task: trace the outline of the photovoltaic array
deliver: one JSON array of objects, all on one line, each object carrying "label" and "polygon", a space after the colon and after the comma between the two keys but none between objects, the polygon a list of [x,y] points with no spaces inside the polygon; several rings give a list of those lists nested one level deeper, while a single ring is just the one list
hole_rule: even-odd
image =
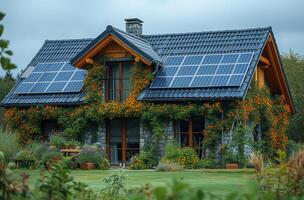
[{"label": "photovoltaic array", "polygon": [[216,54],[202,55],[172,56],[167,57],[163,67],[158,73],[156,79],[152,82],[151,88],[195,88],[218,87],[227,87],[240,86],[242,83],[252,60],[253,56],[252,51],[247,53]]},{"label": "photovoltaic array", "polygon": [[79,92],[83,85],[83,81],[86,74],[85,70],[78,69],[74,67],[70,64],[65,62],[59,62],[57,63],[43,63],[37,64],[33,71],[29,75],[20,85],[16,88],[15,93],[20,94],[26,94],[47,93],[66,93]]}]

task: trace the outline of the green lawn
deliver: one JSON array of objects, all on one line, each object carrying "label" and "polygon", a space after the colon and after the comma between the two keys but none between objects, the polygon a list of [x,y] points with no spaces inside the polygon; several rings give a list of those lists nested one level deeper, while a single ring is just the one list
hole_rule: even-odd
[{"label": "green lawn", "polygon": [[[127,184],[128,188],[140,186],[146,183],[150,183],[153,186],[167,185],[174,178],[185,182],[189,184],[194,187],[199,187],[207,191],[211,192],[215,194],[225,194],[234,191],[241,191],[245,189],[249,181],[255,178],[252,170],[187,170],[179,172],[156,172],[152,170],[142,170],[136,171],[126,170],[127,178]],[[100,170],[91,170],[87,171],[81,170],[71,170],[72,174],[76,180],[83,182],[87,184],[92,188],[97,191],[101,189],[104,185],[102,179],[115,171],[115,170],[104,171]],[[30,186],[34,185],[39,177],[39,170],[14,170],[18,174],[22,174],[20,173],[25,172],[30,175]]]}]

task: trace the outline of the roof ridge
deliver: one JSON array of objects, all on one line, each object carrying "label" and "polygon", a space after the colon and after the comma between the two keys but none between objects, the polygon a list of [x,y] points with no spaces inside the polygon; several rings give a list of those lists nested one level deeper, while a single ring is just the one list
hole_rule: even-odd
[{"label": "roof ridge", "polygon": [[142,40],[143,41],[149,43],[146,39],[139,37],[135,35],[129,33],[120,29],[110,25],[107,26],[110,27],[115,31],[118,31],[123,33],[124,34],[128,35],[136,39]]},{"label": "roof ridge", "polygon": [[77,38],[73,39],[54,39],[48,40],[50,39],[45,40],[45,42],[49,42],[64,41],[74,41],[89,40],[94,40],[94,38]]},{"label": "roof ridge", "polygon": [[224,30],[206,31],[197,31],[193,32],[169,33],[158,34],[154,34],[142,35],[145,37],[162,36],[166,36],[179,35],[183,35],[198,34],[215,33],[233,32],[247,31],[260,30],[267,30],[271,31],[272,29],[272,27],[270,26],[266,26],[264,27],[249,28],[239,29],[228,29]]}]

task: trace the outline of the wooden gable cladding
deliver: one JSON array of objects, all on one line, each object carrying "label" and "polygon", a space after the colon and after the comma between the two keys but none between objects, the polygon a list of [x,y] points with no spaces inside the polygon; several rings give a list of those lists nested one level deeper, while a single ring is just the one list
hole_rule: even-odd
[{"label": "wooden gable cladding", "polygon": [[294,112],[294,109],[292,101],[288,87],[287,81],[284,75],[284,72],[281,64],[279,55],[274,42],[272,34],[270,34],[265,45],[262,55],[260,56],[258,65],[255,71],[254,78],[257,82],[258,86],[261,88],[265,86],[267,84],[272,94],[283,95],[284,95],[286,102],[289,106],[292,112]]},{"label": "wooden gable cladding", "polygon": [[106,56],[110,58],[124,58],[133,57],[136,62],[140,62],[140,61],[149,66],[152,64],[152,63],[138,54],[133,50],[117,38],[111,34],[107,36],[93,47],[83,56],[77,60],[74,64],[75,67],[79,67],[80,68],[86,64],[91,59],[96,55],[98,54]]},{"label": "wooden gable cladding", "polygon": [[100,54],[106,57],[111,58],[127,58],[134,57],[128,51],[116,43],[117,42],[112,41],[101,50],[98,54]]}]

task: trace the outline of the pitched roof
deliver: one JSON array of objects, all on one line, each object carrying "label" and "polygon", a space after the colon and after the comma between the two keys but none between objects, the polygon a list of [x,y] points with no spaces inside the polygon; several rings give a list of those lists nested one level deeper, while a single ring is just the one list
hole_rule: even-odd
[{"label": "pitched roof", "polygon": [[219,100],[240,99],[244,98],[258,61],[268,37],[271,32],[271,27],[261,28],[237,30],[216,31],[206,32],[173,34],[147,35],[143,37],[149,42],[160,57],[164,60],[167,56],[186,55],[222,54],[229,53],[254,52],[254,55],[244,80],[240,87],[234,87],[190,88],[185,89],[181,88],[179,89],[169,88],[163,89],[147,88],[139,95],[138,100],[161,101],[177,101],[214,100]]},{"label": "pitched roof", "polygon": [[103,33],[102,33],[74,57],[71,61],[71,63],[74,63],[93,48],[101,41],[106,37],[109,35],[113,35],[114,36],[118,39],[120,40],[130,48],[143,57],[151,62],[161,62],[161,61],[158,55],[149,43],[149,42],[144,39],[128,33],[113,27],[109,25]]},{"label": "pitched roof", "polygon": [[[108,34],[112,34],[130,47],[144,57],[154,62],[162,62],[167,56],[178,55],[186,55],[208,54],[225,53],[254,52],[254,56],[242,85],[239,87],[213,88],[205,88],[175,89],[171,88],[163,89],[153,89],[148,87],[142,92],[138,98],[140,100],[160,101],[177,100],[205,100],[228,99],[240,99],[244,97],[253,74],[260,55],[268,36],[271,32],[271,27],[251,29],[222,31],[201,32],[174,34],[144,35],[140,38],[124,32],[109,25],[105,31],[95,39],[59,40],[47,40],[30,63],[29,66],[34,66],[38,63],[53,62],[75,62],[82,55],[91,49],[94,45]],[[77,93],[61,94],[14,94],[14,87],[1,104],[7,106],[23,106],[37,104],[76,104],[83,103],[84,92]],[[17,84],[22,83],[20,79]]]}]

